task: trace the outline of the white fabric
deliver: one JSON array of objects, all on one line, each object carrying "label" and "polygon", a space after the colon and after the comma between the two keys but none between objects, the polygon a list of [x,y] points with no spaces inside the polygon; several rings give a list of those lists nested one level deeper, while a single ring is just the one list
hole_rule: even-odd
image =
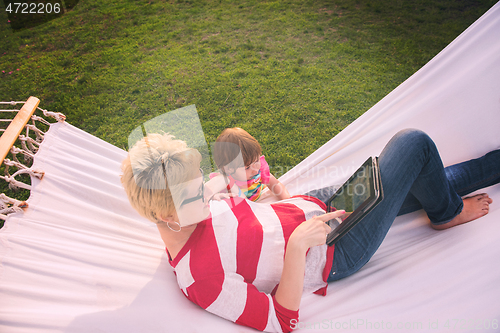
[{"label": "white fabric", "polygon": [[[119,166],[126,153],[67,124],[52,125],[35,160],[35,168],[46,171],[43,180],[34,179],[28,211],[10,216],[0,231],[0,332],[255,332],[212,315],[187,301],[179,289],[155,226],[141,218],[129,205],[119,182]],[[440,232],[432,230],[421,211],[397,219],[381,247],[369,263],[357,274],[332,284],[326,297],[311,295],[303,299],[298,326],[303,332],[314,331],[390,330],[439,331],[451,332],[491,327],[500,320],[500,220],[500,185],[486,190],[494,200],[489,215],[475,222]],[[391,136],[400,129],[410,127],[425,130],[436,142],[446,165],[476,157],[500,146],[500,5],[497,4],[429,63],[347,128],[282,178],[291,193],[300,193],[313,188],[339,183],[369,155],[377,155]],[[327,184],[318,173],[322,170],[332,174]]]}]

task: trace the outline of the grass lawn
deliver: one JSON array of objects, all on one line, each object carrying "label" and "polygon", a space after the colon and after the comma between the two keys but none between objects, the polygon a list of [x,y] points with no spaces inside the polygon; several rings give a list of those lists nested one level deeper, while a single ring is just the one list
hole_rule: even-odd
[{"label": "grass lawn", "polygon": [[258,139],[272,169],[277,177],[302,160],[362,114],[425,64],[494,4],[492,0],[403,0],[269,1],[239,1],[81,0],[74,8],[58,18],[31,28],[12,30],[5,9],[0,3],[0,101],[25,100],[31,95],[41,98],[41,108],[64,113],[68,122],[119,147],[127,149],[127,137],[132,130],[147,120],[180,107],[196,104],[207,142],[212,142],[225,127],[241,126]]}]

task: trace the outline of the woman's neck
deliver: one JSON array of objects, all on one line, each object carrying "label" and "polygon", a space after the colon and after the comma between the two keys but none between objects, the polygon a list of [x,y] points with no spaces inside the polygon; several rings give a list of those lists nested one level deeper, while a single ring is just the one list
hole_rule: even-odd
[{"label": "woman's neck", "polygon": [[158,223],[157,226],[160,233],[162,239],[172,260],[176,259],[175,258],[187,242],[192,234],[196,228],[196,225],[187,226],[182,228],[179,232],[175,232],[168,228],[166,223]]}]

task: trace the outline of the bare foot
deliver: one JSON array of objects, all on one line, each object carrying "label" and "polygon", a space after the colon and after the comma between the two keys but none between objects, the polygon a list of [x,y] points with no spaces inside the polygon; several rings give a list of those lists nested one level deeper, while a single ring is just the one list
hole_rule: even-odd
[{"label": "bare foot", "polygon": [[462,212],[458,215],[452,220],[444,224],[440,225],[435,225],[431,223],[432,227],[437,230],[442,230],[447,229],[451,227],[471,221],[488,214],[489,210],[489,206],[492,202],[492,200],[486,193],[482,193],[474,196],[463,199],[464,206]]}]

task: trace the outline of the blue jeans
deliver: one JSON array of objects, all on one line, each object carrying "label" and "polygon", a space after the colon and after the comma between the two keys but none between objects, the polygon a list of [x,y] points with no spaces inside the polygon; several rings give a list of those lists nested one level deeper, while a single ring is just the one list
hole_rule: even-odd
[{"label": "blue jeans", "polygon": [[[384,198],[380,204],[347,234],[336,243],[332,269],[327,281],[335,281],[353,274],[367,263],[379,247],[396,217],[423,208],[426,212],[431,222],[437,225],[446,223],[451,220],[461,212],[463,205],[461,197],[474,191],[500,182],[500,150],[493,151],[480,158],[472,160],[444,168],[435,144],[426,134],[418,130],[409,129],[399,132],[388,143],[379,157],[381,176],[384,192]],[[330,187],[309,192],[308,195],[314,196],[325,202],[334,193],[334,188]]]}]

